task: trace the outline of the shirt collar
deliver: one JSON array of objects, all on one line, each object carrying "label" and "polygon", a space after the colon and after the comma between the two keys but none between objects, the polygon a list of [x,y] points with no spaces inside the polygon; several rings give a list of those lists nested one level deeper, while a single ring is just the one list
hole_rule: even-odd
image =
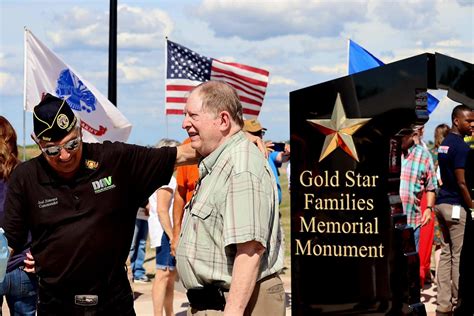
[{"label": "shirt collar", "polygon": [[216,149],[206,157],[201,160],[199,164],[199,169],[200,179],[204,178],[207,174],[211,173],[214,166],[217,162],[222,153],[228,148],[234,144],[246,138],[243,132],[239,131],[228,139]]},{"label": "shirt collar", "polygon": [[416,144],[412,144],[414,145],[409,148],[407,154],[408,152],[407,156],[411,155],[412,152],[419,146],[421,145]]},{"label": "shirt collar", "polygon": [[402,155],[403,160],[409,159],[407,158],[410,156],[411,156],[415,149],[419,146],[422,147],[419,145],[414,143],[407,151],[405,156],[405,154]]}]

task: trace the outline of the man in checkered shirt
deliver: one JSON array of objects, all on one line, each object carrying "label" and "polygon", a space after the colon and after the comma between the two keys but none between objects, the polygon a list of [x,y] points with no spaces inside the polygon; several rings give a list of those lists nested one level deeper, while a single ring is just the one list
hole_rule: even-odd
[{"label": "man in checkered shirt", "polygon": [[[419,239],[420,235],[420,228],[431,220],[431,215],[435,201],[435,191],[437,188],[437,181],[436,174],[430,153],[420,144],[415,143],[415,139],[418,135],[418,131],[409,128],[402,130],[401,146],[403,155],[400,179],[400,196],[403,206],[404,213],[407,215],[407,225],[414,229],[416,250],[418,250]],[[427,206],[425,210],[420,209],[421,200],[424,192],[426,192]]]},{"label": "man in checkered shirt", "polygon": [[278,196],[275,179],[269,165],[264,156],[253,143],[249,142],[243,131],[242,107],[235,89],[221,81],[208,81],[195,88],[188,97],[185,109],[185,116],[182,126],[187,132],[191,140],[191,144],[203,157],[199,164],[199,179],[193,196],[187,206],[176,253],[177,267],[182,281],[187,290],[187,294],[190,304],[187,315],[285,315],[285,294],[282,282],[277,273],[283,268],[283,255],[282,232],[279,219]]}]

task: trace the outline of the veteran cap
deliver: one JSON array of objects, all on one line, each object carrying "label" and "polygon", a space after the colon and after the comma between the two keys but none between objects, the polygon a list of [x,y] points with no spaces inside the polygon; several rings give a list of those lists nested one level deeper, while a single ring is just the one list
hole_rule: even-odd
[{"label": "veteran cap", "polygon": [[33,114],[34,135],[40,140],[47,141],[52,141],[52,142],[60,140],[66,136],[76,125],[77,119],[73,112],[65,100],[64,100],[47,93],[38,105],[34,107]]},{"label": "veteran cap", "polygon": [[262,130],[266,131],[266,128],[263,128],[258,120],[254,119],[250,120],[245,120],[243,129],[244,131],[253,133],[254,132],[258,132]]}]

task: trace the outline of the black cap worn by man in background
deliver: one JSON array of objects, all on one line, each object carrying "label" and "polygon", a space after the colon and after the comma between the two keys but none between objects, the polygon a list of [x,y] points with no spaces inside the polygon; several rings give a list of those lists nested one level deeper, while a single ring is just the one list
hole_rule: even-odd
[{"label": "black cap worn by man in background", "polygon": [[175,164],[196,163],[196,153],[189,144],[176,148],[164,147],[159,149],[108,141],[91,144],[82,142],[80,129],[76,128],[78,120],[65,101],[51,95],[47,95],[34,109],[34,138],[41,150],[41,155],[19,165],[11,175],[5,203],[5,217],[4,228],[10,247],[14,253],[22,250],[31,230],[31,249],[39,282],[38,315],[134,315],[133,298],[125,267],[132,239],[137,209],[159,187],[169,183]]}]

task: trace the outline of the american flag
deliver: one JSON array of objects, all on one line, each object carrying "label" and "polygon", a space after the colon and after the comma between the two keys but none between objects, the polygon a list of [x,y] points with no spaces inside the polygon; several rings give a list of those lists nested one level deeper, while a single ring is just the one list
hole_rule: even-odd
[{"label": "american flag", "polygon": [[167,65],[166,88],[166,115],[178,115],[183,114],[183,109],[190,91],[200,83],[211,80],[219,80],[224,81],[235,88],[239,96],[243,109],[243,113],[246,119],[256,118],[260,112],[268,83],[269,72],[265,70],[241,64],[228,62],[223,62],[216,59],[201,55],[183,46],[168,40],[167,43]]}]

